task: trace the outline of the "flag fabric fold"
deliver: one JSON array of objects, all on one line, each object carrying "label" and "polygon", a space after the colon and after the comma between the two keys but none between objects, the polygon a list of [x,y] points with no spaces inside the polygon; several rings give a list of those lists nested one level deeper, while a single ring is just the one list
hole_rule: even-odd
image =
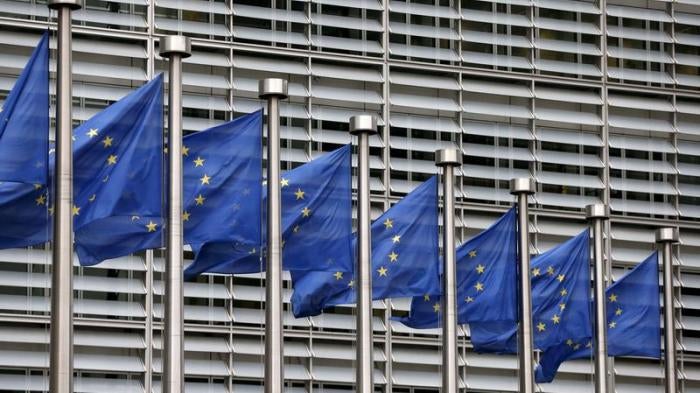
[{"label": "flag fabric fold", "polygon": [[[439,275],[437,177],[433,176],[414,190],[373,222],[371,229],[372,251],[372,292],[374,300],[398,297],[406,297],[439,292]],[[298,272],[293,270],[291,274],[294,290],[292,297],[292,311],[298,317],[317,315],[326,307],[356,302],[355,284],[353,271]]]},{"label": "flag fabric fold", "polygon": [[45,31],[6,99],[0,106],[0,224],[0,249],[34,245],[48,241],[49,235],[48,151],[49,137],[49,33]]},{"label": "flag fabric fold", "polygon": [[76,250],[82,265],[93,265],[104,260],[129,254],[147,248],[152,241],[151,237],[160,235],[157,229],[163,226],[162,190],[163,172],[162,158],[163,146],[163,78],[162,74],[97,114],[74,130],[74,184],[74,199],[73,212]]},{"label": "flag fabric fold", "polygon": [[[352,233],[351,148],[346,145],[285,173],[281,176],[280,183],[282,194],[282,214],[283,264],[285,270],[317,270],[349,272],[352,268]],[[196,261],[185,271],[186,278],[190,279],[201,273],[210,272],[229,274],[259,272],[264,270],[264,261],[266,237],[266,191],[258,184],[258,192],[262,192],[264,198],[242,203],[241,209],[261,209],[263,214],[247,224],[261,233],[259,244],[251,246],[227,239],[211,241],[193,246]]]},{"label": "flag fabric fold", "polygon": [[[516,291],[517,252],[516,209],[512,208],[491,225],[491,226],[457,248],[456,278],[458,313],[458,323],[501,321],[513,321],[517,319]],[[413,298],[409,317],[397,319],[406,326],[419,329],[438,328],[441,317],[441,296],[427,294]]]},{"label": "flag fabric fold", "polygon": [[[578,235],[544,253],[537,256],[531,261],[532,299],[533,335],[535,347],[544,350],[568,340],[580,341],[591,336],[589,297],[590,289],[589,255],[589,232],[587,228]],[[517,323],[514,321],[493,323],[470,323],[471,339],[476,352],[517,353]]]},{"label": "flag fabric fold", "polygon": [[[607,339],[608,356],[634,356],[661,359],[661,344],[660,309],[658,277],[658,253],[654,252],[642,262],[606,289]],[[592,357],[591,337],[576,341],[569,339],[549,349],[543,353],[536,371],[536,379],[538,383],[547,383],[553,380],[561,363],[568,360]]]}]

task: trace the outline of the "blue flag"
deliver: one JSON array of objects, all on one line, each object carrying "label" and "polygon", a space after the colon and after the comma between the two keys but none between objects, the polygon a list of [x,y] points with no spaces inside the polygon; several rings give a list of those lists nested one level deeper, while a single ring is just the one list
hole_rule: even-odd
[{"label": "blue flag", "polygon": [[[497,321],[513,321],[517,319],[516,291],[517,250],[516,235],[516,208],[512,208],[488,228],[457,248],[457,289],[458,323]],[[438,327],[441,317],[441,297],[427,294],[412,299],[410,316],[398,320],[407,326],[422,329]]]},{"label": "blue flag", "polygon": [[[400,201],[372,223],[372,291],[374,300],[396,297],[405,297],[439,292],[438,216],[437,193],[437,177],[433,176]],[[296,317],[318,315],[324,307],[357,302],[352,272],[335,271],[325,272],[305,272],[291,271],[294,290],[292,301],[293,311]]]},{"label": "blue flag", "polygon": [[161,184],[163,180],[162,156],[163,148],[163,77],[160,75],[148,83],[97,114],[74,130],[74,201],[73,212],[76,249],[81,265],[92,265],[107,259],[125,255],[147,248],[149,238],[147,234],[157,232],[163,221]]},{"label": "blue flag", "polygon": [[0,249],[33,245],[47,241],[49,236],[48,193],[48,164],[49,124],[49,57],[48,32],[45,32],[9,94],[0,109]]},{"label": "blue flag", "polygon": [[[282,211],[283,262],[285,270],[318,270],[351,271],[352,264],[351,149],[347,145],[285,173],[281,178]],[[265,221],[266,192],[260,188],[264,195],[262,202],[263,214],[247,224],[251,232],[253,228],[262,234],[260,244],[251,246],[239,241],[212,241],[195,246],[195,262],[184,272],[187,279],[204,272],[212,272],[230,274],[259,272],[264,270],[263,258],[265,251],[263,246],[266,242]],[[241,204],[242,209],[260,209],[261,200],[251,200]]]},{"label": "blue flag", "polygon": [[[609,356],[636,356],[657,359],[661,358],[660,337],[660,310],[658,276],[658,253],[656,251],[606,290],[607,306],[607,347]],[[569,339],[545,351],[540,358],[540,364],[536,370],[536,379],[538,383],[552,382],[561,363],[571,359],[589,358],[592,356],[591,337],[576,341]]]},{"label": "blue flag", "polygon": [[246,246],[247,250],[260,244],[259,226],[261,211],[259,201],[263,198],[260,186],[262,179],[262,128],[263,116],[262,109],[202,132],[191,134],[184,138],[184,183],[183,190],[185,210],[183,214],[185,243],[192,244],[200,244],[213,240],[235,242]]},{"label": "blue flag", "polygon": [[[587,228],[578,235],[558,246],[534,258],[531,263],[533,332],[535,347],[544,350],[567,340],[581,340],[591,336],[589,300],[590,283],[589,260],[589,232]],[[476,352],[517,353],[517,323],[513,321],[491,323],[470,323],[471,339]]]}]

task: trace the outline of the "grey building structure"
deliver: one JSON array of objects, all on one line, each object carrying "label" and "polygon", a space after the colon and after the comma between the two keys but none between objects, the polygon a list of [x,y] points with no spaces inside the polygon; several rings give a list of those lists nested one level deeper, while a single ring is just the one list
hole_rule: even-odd
[{"label": "grey building structure", "polygon": [[[681,391],[700,392],[700,37],[700,0],[88,0],[74,18],[74,114],[76,125],[167,68],[157,54],[158,36],[180,33],[193,37],[193,56],[184,63],[184,123],[186,131],[199,131],[260,107],[256,80],[267,77],[288,78],[290,98],[282,105],[283,169],[290,169],[350,141],[346,123],[351,115],[368,112],[378,115],[381,133],[371,140],[371,177],[374,217],[435,172],[434,150],[452,146],[463,150],[464,162],[457,180],[457,236],[463,241],[486,227],[513,203],[507,183],[511,177],[533,176],[539,184],[531,208],[531,252],[543,252],[586,227],[583,207],[590,203],[609,203],[613,215],[607,227],[605,254],[614,278],[644,259],[654,248],[654,230],[660,226],[679,226],[682,244],[675,248],[675,290]],[[163,262],[158,251],[110,261],[92,268],[75,267],[75,367],[77,392],[160,392]],[[185,286],[186,350],[187,392],[262,392],[264,300],[263,275],[207,276]],[[0,251],[0,391],[47,391],[50,253],[39,247]],[[285,317],[285,373],[289,392],[337,393],[353,391],[354,308],[348,305],[313,318]],[[438,392],[440,384],[440,343],[438,330],[412,330],[390,320],[408,311],[409,299],[374,302],[375,382],[379,392]],[[0,102],[4,100],[40,35],[53,21],[44,0],[0,0]],[[515,357],[473,354],[467,327],[460,327],[459,371],[464,392],[516,392],[517,364]],[[613,363],[616,392],[663,392],[663,363],[644,359],[616,359]],[[591,361],[567,362],[553,384],[538,386],[541,392],[593,392]],[[291,285],[287,277],[284,308],[288,310]]]}]

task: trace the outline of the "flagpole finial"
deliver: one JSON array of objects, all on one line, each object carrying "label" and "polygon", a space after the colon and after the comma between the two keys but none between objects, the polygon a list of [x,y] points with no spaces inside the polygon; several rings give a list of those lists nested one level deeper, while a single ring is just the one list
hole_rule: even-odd
[{"label": "flagpole finial", "polygon": [[189,37],[178,35],[169,35],[161,38],[159,44],[159,55],[162,57],[169,57],[173,55],[180,55],[181,58],[186,58],[191,56],[191,41]]},{"label": "flagpole finial", "polygon": [[603,204],[590,204],[585,207],[586,219],[609,219],[609,209],[607,205]]},{"label": "flagpole finial", "polygon": [[462,161],[462,156],[458,150],[453,148],[448,148],[444,149],[436,150],[435,157],[435,162],[437,166],[456,166],[461,165]]},{"label": "flagpole finial", "polygon": [[376,116],[368,114],[363,114],[361,115],[356,115],[351,117],[349,121],[349,127],[350,133],[354,135],[365,132],[371,134],[377,133],[378,124]]},{"label": "flagpole finial", "polygon": [[679,233],[678,228],[672,227],[666,227],[657,229],[656,234],[656,242],[661,243],[667,242],[672,243],[679,243]]},{"label": "flagpole finial", "polygon": [[267,78],[259,81],[259,98],[268,98],[274,96],[279,98],[284,99],[288,97],[288,81],[284,79],[278,78]]},{"label": "flagpole finial", "polygon": [[514,178],[510,180],[510,193],[515,195],[516,194],[522,194],[520,193],[529,194],[535,194],[535,180],[532,178]]},{"label": "flagpole finial", "polygon": [[47,5],[51,9],[59,9],[64,7],[68,7],[69,9],[76,10],[82,8],[84,3],[83,0],[49,0]]}]

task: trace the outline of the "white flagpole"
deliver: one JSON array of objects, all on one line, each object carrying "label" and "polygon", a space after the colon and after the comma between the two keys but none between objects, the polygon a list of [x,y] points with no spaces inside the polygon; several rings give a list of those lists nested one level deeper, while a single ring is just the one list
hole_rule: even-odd
[{"label": "white flagpole", "polygon": [[71,14],[73,10],[81,9],[82,0],[49,0],[48,7],[58,11],[57,33],[58,37],[57,53],[56,110],[56,153],[54,218],[53,227],[52,271],[50,343],[50,373],[49,390],[55,393],[73,393],[73,387],[73,287],[72,283],[73,261],[73,217],[72,118],[72,53]]},{"label": "white flagpole", "polygon": [[443,168],[443,279],[442,308],[444,317],[442,331],[442,359],[443,363],[442,382],[442,393],[456,393],[459,387],[457,369],[457,317],[456,294],[456,263],[454,201],[454,169],[462,163],[461,152],[455,149],[443,149],[436,152],[436,165]]},{"label": "white flagpole", "polygon": [[259,97],[267,100],[267,150],[268,154],[267,159],[267,238],[266,291],[265,330],[265,355],[264,388],[265,393],[282,393],[284,389],[284,381],[283,368],[284,361],[283,346],[282,299],[281,206],[280,165],[280,100],[287,97],[288,85],[286,80],[273,78],[259,80]]},{"label": "white flagpole", "polygon": [[676,363],[675,304],[674,306],[673,272],[673,257],[672,250],[673,244],[679,242],[679,233],[677,228],[666,227],[658,229],[656,233],[656,239],[662,260],[663,270],[664,327],[665,337],[664,346],[665,368],[665,381],[666,393],[674,393],[678,392],[678,379]]},{"label": "white flagpole", "polygon": [[519,324],[518,337],[519,371],[519,393],[534,393],[534,375],[532,310],[530,268],[529,235],[528,195],[535,194],[535,181],[531,178],[515,178],[510,181],[511,193],[517,196],[518,220],[518,250],[520,279],[520,313],[521,319]]},{"label": "white flagpole", "polygon": [[590,223],[594,239],[594,273],[595,335],[595,393],[607,393],[608,381],[608,377],[607,332],[607,323],[606,300],[605,292],[607,284],[605,280],[605,274],[606,268],[603,256],[603,229],[604,221],[609,218],[609,210],[605,204],[594,204],[586,206],[586,216]]},{"label": "white flagpole", "polygon": [[168,393],[184,393],[184,310],[183,298],[184,294],[183,271],[183,236],[182,213],[183,208],[182,145],[182,59],[191,56],[191,46],[189,37],[176,35],[161,38],[158,51],[162,57],[169,59],[168,132],[168,153],[170,178],[168,184],[168,210],[165,279],[165,314],[163,336],[163,362],[162,391]]},{"label": "white flagpole", "polygon": [[357,298],[357,306],[358,310],[356,322],[357,336],[357,347],[356,392],[361,393],[374,393],[373,374],[373,341],[372,318],[371,241],[370,193],[369,178],[369,136],[377,133],[377,118],[371,115],[358,115],[350,118],[349,127],[351,135],[358,135],[358,233],[356,281],[358,285]]}]

